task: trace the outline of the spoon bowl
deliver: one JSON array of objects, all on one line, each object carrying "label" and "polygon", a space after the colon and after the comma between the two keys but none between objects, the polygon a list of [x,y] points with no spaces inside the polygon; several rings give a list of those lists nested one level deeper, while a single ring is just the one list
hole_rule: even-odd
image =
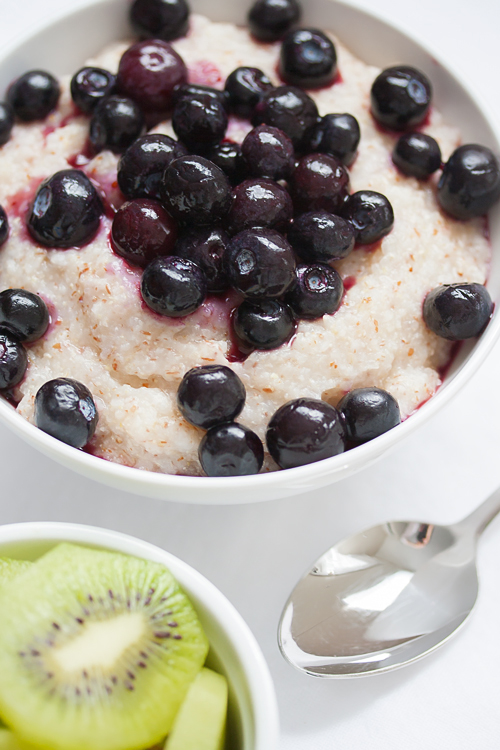
[{"label": "spoon bowl", "polygon": [[449,527],[414,521],[392,522],[379,525],[340,541],[319,558],[313,567],[298,583],[285,606],[279,626],[279,645],[283,655],[293,665],[309,674],[321,677],[352,677],[392,670],[421,658],[442,644],[463,625],[473,608],[478,594],[478,582],[475,557],[478,537],[500,509],[500,489],[465,520]]}]

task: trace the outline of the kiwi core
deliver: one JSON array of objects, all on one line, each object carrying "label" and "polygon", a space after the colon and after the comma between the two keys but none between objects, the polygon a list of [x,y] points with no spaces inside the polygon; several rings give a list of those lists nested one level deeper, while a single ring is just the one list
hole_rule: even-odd
[{"label": "kiwi core", "polygon": [[129,648],[138,643],[146,632],[145,618],[141,612],[125,612],[105,620],[87,622],[82,631],[68,642],[53,651],[52,658],[61,670],[68,673],[77,672],[95,667],[108,668],[112,667]]}]

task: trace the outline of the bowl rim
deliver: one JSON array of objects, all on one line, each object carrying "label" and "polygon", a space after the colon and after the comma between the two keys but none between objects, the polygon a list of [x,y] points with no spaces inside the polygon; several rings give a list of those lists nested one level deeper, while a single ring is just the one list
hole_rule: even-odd
[{"label": "bowl rim", "polygon": [[[78,472],[95,478],[104,483],[137,494],[147,494],[168,499],[199,504],[229,504],[264,501],[270,498],[264,492],[286,485],[289,495],[309,488],[309,479],[330,476],[324,485],[331,484],[338,478],[344,478],[373,463],[378,457],[410,435],[450,401],[474,375],[491,351],[500,334],[500,312],[496,309],[486,329],[458,370],[446,381],[401,424],[376,439],[341,454],[299,467],[238,477],[213,477],[166,474],[118,464],[75,449],[44,433],[17,413],[4,399],[0,397],[0,420],[44,454]],[[329,0],[332,4],[377,22],[400,35],[426,56],[437,62],[482,115],[500,147],[500,128],[487,102],[474,90],[461,81],[461,76],[454,65],[442,59],[439,51],[421,41],[400,24],[391,22],[375,11],[369,11],[345,0]],[[46,32],[55,24],[98,6],[112,5],[117,0],[86,0],[74,8],[61,8],[18,34],[1,50],[0,63],[36,35]],[[174,496],[166,497],[168,490],[196,494],[196,498]],[[216,488],[233,497],[213,499]],[[250,502],[247,498],[248,492],[257,491]],[[245,499],[238,498],[238,491],[245,490]],[[203,498],[203,489],[208,490],[208,498]]]},{"label": "bowl rim", "polygon": [[254,750],[275,750],[278,744],[279,732],[279,714],[276,694],[269,668],[259,645],[250,628],[231,602],[213,583],[197,570],[173,554],[156,545],[133,536],[106,528],[83,524],[47,521],[35,521],[0,525],[0,554],[4,546],[24,543],[51,542],[68,542],[92,546],[162,563],[169,569],[188,595],[193,595],[213,617],[224,636],[237,654],[244,673],[244,680],[249,692],[249,700],[252,710],[254,737]]}]

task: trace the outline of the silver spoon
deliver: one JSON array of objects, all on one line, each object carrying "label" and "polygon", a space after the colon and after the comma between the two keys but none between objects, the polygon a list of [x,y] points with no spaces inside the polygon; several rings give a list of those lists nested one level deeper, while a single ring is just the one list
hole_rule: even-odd
[{"label": "silver spoon", "polygon": [[463,625],[474,606],[479,591],[475,559],[477,540],[491,520],[500,512],[500,488],[466,518],[451,526],[440,526],[419,522],[393,522],[380,525],[340,541],[319,558],[310,572],[301,579],[293,591],[284,609],[279,626],[279,646],[285,658],[294,666],[314,676],[334,678],[359,676],[392,670],[421,658],[442,644]]}]

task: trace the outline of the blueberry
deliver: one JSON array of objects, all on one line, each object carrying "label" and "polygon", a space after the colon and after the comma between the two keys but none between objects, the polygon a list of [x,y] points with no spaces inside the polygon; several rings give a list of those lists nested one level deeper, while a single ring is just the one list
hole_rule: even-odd
[{"label": "blueberry", "polygon": [[289,178],[295,164],[294,149],[292,142],[280,129],[266,125],[261,125],[256,127],[247,135],[242,144],[242,153],[246,166],[248,174],[255,177],[266,177],[275,180],[284,180]]},{"label": "blueberry", "polygon": [[170,44],[158,39],[136,43],[125,52],[120,60],[117,78],[117,88],[122,94],[135,100],[145,112],[164,112],[171,107],[175,88],[187,82],[187,69],[182,59]]},{"label": "blueberry", "polygon": [[296,317],[300,319],[316,319],[328,314],[333,314],[340,306],[344,292],[342,278],[334,269],[327,265],[319,263],[308,265],[299,265],[296,270],[296,284],[287,294],[285,299],[292,309]]},{"label": "blueberry", "polygon": [[90,140],[94,150],[97,153],[104,149],[108,149],[117,154],[123,153],[141,134],[144,128],[144,117],[137,103],[129,98],[112,95],[100,102],[93,113],[90,124]]},{"label": "blueberry", "polygon": [[21,342],[8,330],[0,328],[0,390],[8,389],[15,386],[20,383],[24,376],[28,365],[27,354]]},{"label": "blueberry", "polygon": [[293,206],[291,198],[286,188],[271,180],[263,178],[259,178],[244,181],[234,188],[233,202],[227,218],[226,226],[231,235],[252,227],[275,228],[280,231],[286,230],[293,216]]},{"label": "blueberry", "polygon": [[331,156],[319,153],[306,156],[301,159],[293,173],[290,183],[291,194],[296,211],[301,212],[317,211],[322,210],[333,213],[338,213],[346,201],[349,195],[349,174],[340,161]]},{"label": "blueberry", "polygon": [[157,257],[172,254],[177,237],[177,227],[174,221],[161,205],[156,201],[149,199],[136,199],[121,206],[114,216],[111,233],[112,245],[114,251],[132,264],[144,267]]},{"label": "blueberry", "polygon": [[243,383],[236,373],[227,366],[219,365],[208,365],[191,369],[184,376],[179,386],[177,394],[177,404],[181,413],[187,421],[196,426],[204,429],[208,429],[222,423],[233,421],[241,412],[245,404],[246,394]]},{"label": "blueberry", "polygon": [[207,281],[207,291],[213,293],[219,293],[225,291],[229,286],[229,281],[223,267],[223,257],[229,242],[229,236],[224,230],[214,227],[195,227],[179,238],[175,247],[175,255],[189,260],[197,264],[203,272]]},{"label": "blueberry", "polygon": [[421,179],[426,179],[441,167],[441,153],[440,148],[435,139],[428,135],[416,132],[414,133],[403,134],[398,140],[394,148],[392,156],[394,164],[398,167],[403,174]]},{"label": "blueberry", "polygon": [[256,106],[261,99],[263,94],[274,89],[274,86],[266,74],[261,69],[243,66],[236,69],[228,76],[225,85],[225,91],[229,98],[229,104],[233,112],[241,117],[250,118]]},{"label": "blueberry", "polygon": [[289,306],[277,300],[271,299],[252,300],[246,299],[236,310],[233,317],[233,327],[240,350],[246,352],[256,349],[261,350],[269,350],[274,349],[289,341],[296,328],[293,312]]},{"label": "blueberry", "polygon": [[0,208],[0,247],[5,243],[8,238],[9,234],[9,223],[7,215],[5,211],[1,205]]},{"label": "blueberry", "polygon": [[193,152],[206,151],[220,142],[224,137],[228,124],[228,117],[226,111],[218,100],[206,94],[193,98],[181,98],[175,106],[172,118],[172,126],[178,138]]},{"label": "blueberry", "polygon": [[226,174],[232,185],[237,185],[245,179],[246,175],[246,166],[242,156],[242,150],[240,145],[236,143],[226,141],[216,146],[207,153],[207,157]]},{"label": "blueberry", "polygon": [[355,241],[355,232],[353,226],[341,217],[325,211],[316,211],[302,214],[295,218],[288,232],[288,239],[297,255],[305,262],[318,262],[326,263],[344,258],[354,249]]},{"label": "blueberry", "polygon": [[282,38],[290,29],[294,25],[300,20],[301,14],[301,8],[298,0],[257,0],[252,6],[248,15],[248,24],[251,31],[254,36],[261,41],[268,42],[276,41]]},{"label": "blueberry", "polygon": [[258,473],[262,467],[264,455],[263,445],[260,439],[254,432],[240,424],[232,423],[227,423],[211,428],[202,440],[199,447],[199,458],[203,469],[207,476],[214,477],[246,476]]},{"label": "blueberry", "polygon": [[98,421],[98,415],[95,403],[91,393],[87,387],[78,381],[67,378],[58,378],[45,383],[38,391],[35,400],[35,423],[38,428],[61,441],[76,448],[82,448],[90,441],[95,432]]},{"label": "blueberry", "polygon": [[142,37],[159,39],[169,41],[183,36],[187,33],[189,24],[189,7],[185,0],[134,0],[130,9],[130,21],[137,34]]},{"label": "blueberry", "polygon": [[395,66],[383,70],[376,78],[371,89],[371,107],[373,116],[382,125],[396,131],[405,130],[422,122],[426,117],[430,107],[432,95],[432,89],[430,81],[421,71],[409,66]]},{"label": "blueberry", "polygon": [[342,418],[348,440],[357,444],[366,442],[375,438],[401,423],[401,418],[399,406],[395,398],[385,390],[375,387],[356,388],[345,395],[337,406]]},{"label": "blueberry", "polygon": [[84,67],[77,72],[73,77],[70,84],[70,89],[72,98],[77,107],[82,111],[88,114],[92,113],[100,102],[109,95],[113,93],[116,82],[116,76],[104,69],[95,67]]},{"label": "blueberry", "polygon": [[360,127],[356,118],[349,114],[326,114],[316,125],[311,134],[308,146],[311,151],[326,153],[337,158],[346,166],[350,166],[355,159],[360,139]]},{"label": "blueberry", "polygon": [[316,124],[319,116],[317,107],[313,99],[300,89],[292,86],[281,86],[263,94],[255,108],[253,120],[254,125],[267,124],[282,130],[292,141],[294,148],[299,149],[306,141],[312,129]]},{"label": "blueberry", "polygon": [[257,228],[247,230],[238,234],[230,240],[224,258],[224,267],[231,285],[247,297],[259,297],[274,298],[281,297],[295,282],[295,261],[292,249],[286,239],[276,231]]},{"label": "blueberry", "polygon": [[124,152],[119,161],[117,177],[119,186],[122,192],[128,199],[145,198],[160,199],[163,174],[172,161],[188,153],[184,146],[168,136],[161,134],[149,134],[140,137]]},{"label": "blueberry", "polygon": [[232,191],[230,182],[224,172],[206,158],[199,156],[183,156],[172,162],[166,170],[163,178],[162,191],[162,197],[167,210],[178,220],[186,224],[194,223],[199,225],[214,224],[220,222],[227,214],[232,202]]},{"label": "blueberry", "polygon": [[283,79],[286,83],[307,88],[317,88],[328,85],[334,80],[337,70],[337,57],[335,47],[330,38],[320,30],[311,28],[293,30],[287,34],[282,43],[280,59],[280,72]]},{"label": "blueberry", "polygon": [[103,209],[102,201],[95,187],[82,171],[69,169],[60,171],[42,182],[38,189],[29,213],[27,225],[30,233],[38,242],[49,247],[62,248],[81,247],[91,240],[98,230]]},{"label": "blueberry", "polygon": [[14,111],[10,104],[6,102],[0,102],[0,146],[4,145],[10,139],[12,130],[14,125]]},{"label": "blueberry", "polygon": [[13,109],[16,117],[24,121],[31,121],[44,119],[48,114],[56,108],[60,94],[60,87],[57,79],[49,73],[41,70],[34,70],[26,73],[11,84],[7,92],[7,101]]},{"label": "blueberry", "polygon": [[493,311],[493,305],[490,295],[483,285],[476,283],[467,284],[461,283],[438,286],[428,293],[424,301],[423,310],[423,317],[426,324],[431,330],[439,336],[449,340],[456,341],[475,337],[481,334],[488,323]]},{"label": "blueberry", "polygon": [[16,339],[20,341],[32,342],[41,338],[47,330],[50,320],[49,312],[46,304],[37,294],[21,289],[7,289],[0,293],[0,327],[9,330]]},{"label": "blueberry", "polygon": [[392,205],[385,196],[375,191],[363,190],[352,194],[342,208],[342,216],[353,225],[356,236],[356,242],[360,244],[371,244],[381,239],[391,231],[394,221],[394,215]]},{"label": "blueberry", "polygon": [[270,420],[266,435],[268,449],[275,462],[283,469],[301,466],[340,454],[345,450],[345,435],[340,415],[334,407],[321,400],[305,398],[300,398],[288,402],[279,408]]},{"label": "blueberry", "polygon": [[205,85],[193,83],[186,83],[178,86],[174,89],[173,96],[173,102],[175,106],[183,98],[194,99],[206,96],[216,99],[224,108],[226,110],[230,110],[230,98],[228,94],[225,90],[221,90]]},{"label": "blueberry", "polygon": [[490,149],[484,146],[473,144],[467,144],[455,150],[444,167],[438,185],[438,200],[442,208],[453,217],[459,219],[468,219],[485,214],[500,199],[500,165],[498,159]]},{"label": "blueberry", "polygon": [[207,283],[201,268],[191,261],[174,256],[156,258],[145,269],[142,277],[141,292],[144,301],[149,308],[155,312],[168,317],[183,317],[195,311],[204,301],[207,291]]}]

